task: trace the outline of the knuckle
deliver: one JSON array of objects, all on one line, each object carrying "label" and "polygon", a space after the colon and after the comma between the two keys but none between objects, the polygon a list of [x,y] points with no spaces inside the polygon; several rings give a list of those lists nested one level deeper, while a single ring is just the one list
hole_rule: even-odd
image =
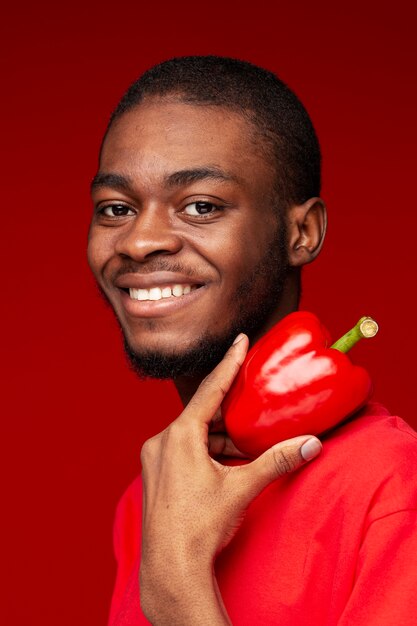
[{"label": "knuckle", "polygon": [[170,455],[174,454],[179,450],[183,450],[187,448],[194,439],[197,427],[196,421],[193,418],[192,414],[188,414],[188,415],[174,421],[169,426],[162,434],[161,446],[163,447],[164,453]]},{"label": "knuckle", "polygon": [[288,450],[284,449],[272,449],[272,456],[276,473],[280,476],[290,473],[298,466],[297,461],[295,457]]},{"label": "knuckle", "polygon": [[140,460],[143,467],[144,464],[145,466],[148,461],[150,457],[150,448],[149,441],[145,441],[143,445],[142,446],[140,454]]},{"label": "knuckle", "polygon": [[145,465],[151,462],[155,457],[157,452],[158,444],[157,437],[152,437],[144,442],[141,449],[140,456],[141,465]]},{"label": "knuckle", "polygon": [[183,419],[178,419],[170,424],[169,428],[164,431],[165,444],[167,444],[171,441],[175,442],[187,436],[188,431],[190,427],[189,422]]}]

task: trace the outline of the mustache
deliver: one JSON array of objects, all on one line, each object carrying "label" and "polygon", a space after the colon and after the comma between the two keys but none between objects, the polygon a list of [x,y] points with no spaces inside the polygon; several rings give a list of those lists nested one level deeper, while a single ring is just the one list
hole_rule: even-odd
[{"label": "mustache", "polygon": [[154,273],[154,272],[165,271],[176,273],[180,273],[190,278],[198,277],[195,268],[186,267],[182,264],[168,259],[169,258],[158,257],[160,258],[151,259],[145,263],[138,263],[132,260],[127,260],[116,270],[112,276],[113,281],[126,274],[135,274],[144,275]]}]

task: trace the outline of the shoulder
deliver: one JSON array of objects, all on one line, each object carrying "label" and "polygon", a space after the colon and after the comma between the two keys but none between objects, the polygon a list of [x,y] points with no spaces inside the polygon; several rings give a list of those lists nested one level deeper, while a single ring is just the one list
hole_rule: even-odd
[{"label": "shoulder", "polygon": [[[248,517],[255,528],[262,524],[276,534],[277,528],[292,541],[291,534],[297,528],[297,536],[310,537],[313,542],[318,538],[323,545],[329,546],[332,541],[341,542],[347,551],[352,550],[357,552],[368,529],[375,521],[392,515],[392,522],[400,523],[402,518],[397,513],[417,510],[417,433],[399,417],[390,415],[381,405],[370,404],[352,419],[322,437],[323,451],[318,457],[295,472],[287,475],[271,484],[251,505]],[[328,551],[334,553],[335,547]]]},{"label": "shoulder", "polygon": [[354,453],[357,462],[360,467],[367,467],[368,472],[389,473],[394,468],[413,475],[413,468],[417,469],[417,432],[401,418],[390,414],[382,405],[375,403],[370,403],[359,413],[355,417],[328,434],[323,440],[326,449],[334,462],[342,450],[345,454]]},{"label": "shoulder", "polygon": [[417,496],[417,433],[400,417],[391,415],[379,404],[371,403],[353,419],[333,431],[323,438],[323,457],[316,467],[319,479],[334,486],[334,490],[349,493],[349,498],[358,501],[368,502],[369,523],[381,516],[400,511],[416,508]]}]

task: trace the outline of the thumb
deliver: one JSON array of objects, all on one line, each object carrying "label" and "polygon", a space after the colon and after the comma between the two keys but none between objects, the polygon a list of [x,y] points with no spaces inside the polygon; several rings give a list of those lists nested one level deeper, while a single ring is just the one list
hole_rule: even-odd
[{"label": "thumb", "polygon": [[248,475],[244,483],[249,490],[248,497],[250,502],[255,497],[269,484],[274,480],[296,470],[300,467],[320,454],[322,449],[322,444],[316,437],[310,436],[300,436],[279,443],[270,448],[255,460],[249,464],[238,468]]}]

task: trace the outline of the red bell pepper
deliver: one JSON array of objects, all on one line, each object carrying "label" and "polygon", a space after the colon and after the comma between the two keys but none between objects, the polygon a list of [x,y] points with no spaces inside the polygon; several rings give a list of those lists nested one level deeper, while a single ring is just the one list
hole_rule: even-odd
[{"label": "red bell pepper", "polygon": [[372,391],[371,378],[364,368],[353,365],[345,353],[362,337],[373,336],[378,330],[377,324],[370,318],[362,318],[354,328],[331,347],[329,333],[314,314],[302,311],[288,315],[263,336],[249,351],[237,376],[222,405],[222,412],[227,432],[238,449],[252,457],[257,456],[277,442],[299,435],[308,434],[320,435],[351,415],[366,403]]}]

